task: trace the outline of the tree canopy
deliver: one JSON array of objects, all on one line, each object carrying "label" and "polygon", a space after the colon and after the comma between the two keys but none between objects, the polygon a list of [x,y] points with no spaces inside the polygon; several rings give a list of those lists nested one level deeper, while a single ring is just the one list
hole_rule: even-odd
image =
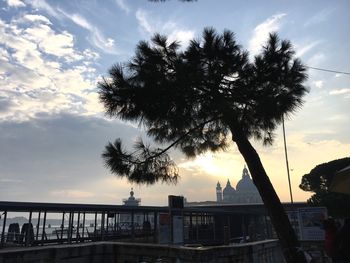
[{"label": "tree canopy", "polygon": [[[235,122],[247,138],[253,137],[267,143],[272,143],[275,129],[284,115],[294,111],[302,104],[302,97],[307,91],[303,83],[306,78],[305,68],[298,59],[292,59],[294,52],[289,41],[280,41],[276,33],[271,35],[261,54],[256,56],[253,63],[249,61],[248,54],[236,41],[233,33],[227,30],[221,35],[211,28],[206,28],[201,40],[192,40],[186,50],[181,50],[178,42],[169,42],[165,36],[156,34],[150,43],[142,41],[137,45],[135,57],[128,64],[116,64],[109,71],[110,77],[99,84],[101,100],[105,106],[107,114],[126,120],[138,121],[146,130],[148,135],[160,143],[171,143],[188,156],[192,157],[208,150],[214,151],[226,149],[228,145],[228,135],[232,135],[234,140],[235,135],[230,133],[230,125]],[[136,171],[127,178],[132,181],[147,182],[147,177],[152,183],[158,180],[169,181],[176,181],[177,169],[165,169],[165,166],[173,166],[166,154],[159,149],[147,150],[141,142],[136,144],[137,152],[142,154],[132,158],[130,152],[124,152],[120,140],[108,146],[107,150],[103,155],[110,168],[119,174],[127,176],[130,171]],[[118,166],[111,165],[111,157],[120,155]],[[137,175],[141,169],[146,176],[141,181]],[[161,163],[155,163],[155,158],[149,158],[153,155],[159,159]],[[156,170],[161,171],[158,175]]]},{"label": "tree canopy", "polygon": [[329,188],[336,173],[338,171],[350,165],[350,157],[346,157],[344,158],[338,159],[325,163],[320,164],[314,167],[309,173],[302,176],[301,184],[299,186],[303,191],[315,192],[308,200],[309,203],[316,206],[326,206],[330,214],[334,216],[350,216],[350,196],[345,194],[330,192]]}]

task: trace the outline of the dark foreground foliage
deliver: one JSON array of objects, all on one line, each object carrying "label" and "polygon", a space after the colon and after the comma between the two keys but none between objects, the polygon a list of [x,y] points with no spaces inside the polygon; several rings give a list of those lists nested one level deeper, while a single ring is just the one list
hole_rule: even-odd
[{"label": "dark foreground foliage", "polygon": [[350,217],[350,195],[338,193],[330,192],[329,188],[336,173],[338,171],[350,165],[350,157],[345,157],[347,158],[343,158],[320,164],[315,167],[307,174],[303,175],[301,183],[299,186],[304,191],[314,192],[310,199],[309,198],[307,202],[315,206],[323,206],[327,207],[329,214],[336,217]]}]

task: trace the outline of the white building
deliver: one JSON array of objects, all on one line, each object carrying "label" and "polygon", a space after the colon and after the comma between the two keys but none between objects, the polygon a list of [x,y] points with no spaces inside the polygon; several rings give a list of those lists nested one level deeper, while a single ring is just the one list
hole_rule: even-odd
[{"label": "white building", "polygon": [[131,188],[130,195],[128,199],[123,199],[123,202],[125,206],[139,206],[141,201],[141,199],[137,199],[134,197],[134,193],[133,188]]}]

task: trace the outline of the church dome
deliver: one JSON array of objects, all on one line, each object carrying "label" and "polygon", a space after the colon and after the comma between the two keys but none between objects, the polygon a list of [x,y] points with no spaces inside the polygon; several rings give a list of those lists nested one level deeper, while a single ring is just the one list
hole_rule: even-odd
[{"label": "church dome", "polygon": [[130,195],[131,196],[127,199],[130,201],[134,201],[135,200],[133,188],[131,188]]},{"label": "church dome", "polygon": [[242,193],[243,192],[257,192],[257,190],[252,180],[249,175],[248,170],[246,167],[244,167],[242,175],[242,179],[237,183],[236,187],[237,191]]},{"label": "church dome", "polygon": [[225,195],[228,195],[235,194],[236,191],[235,190],[231,185],[229,180],[228,179],[226,186],[223,191],[224,196]]}]

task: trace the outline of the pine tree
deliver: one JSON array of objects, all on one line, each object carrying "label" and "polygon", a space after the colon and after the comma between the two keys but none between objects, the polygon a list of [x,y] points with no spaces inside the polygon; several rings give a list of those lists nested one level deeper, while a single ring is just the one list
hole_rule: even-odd
[{"label": "pine tree", "polygon": [[244,158],[278,235],[287,262],[305,262],[304,254],[300,252],[300,246],[286,214],[256,151],[248,140],[254,138],[268,145],[273,142],[275,129],[282,121],[283,116],[288,116],[301,106],[303,102],[302,98],[308,92],[304,84],[307,77],[305,68],[299,60],[294,58],[294,52],[290,42],[285,40],[281,41],[276,34],[270,34],[269,39],[259,55],[255,56],[254,61],[250,63],[248,52],[243,50],[241,46],[237,44],[233,32],[226,30],[221,35],[211,28],[205,28],[201,40],[192,40],[185,50],[181,49],[178,42],[169,42],[167,37],[157,34],[152,39],[151,43],[143,41],[139,42],[133,59],[125,64],[116,64],[109,70],[109,77],[99,83],[100,98],[108,115],[125,120],[138,122],[157,143],[169,145],[164,149],[147,147],[142,141],[137,142],[133,153],[124,149],[120,139],[108,144],[103,155],[106,164],[112,172],[133,182],[151,184],[161,181],[166,182],[177,182],[179,170],[166,152],[173,147],[179,149],[187,156],[192,157],[207,151],[227,150],[228,145],[233,141]]}]

